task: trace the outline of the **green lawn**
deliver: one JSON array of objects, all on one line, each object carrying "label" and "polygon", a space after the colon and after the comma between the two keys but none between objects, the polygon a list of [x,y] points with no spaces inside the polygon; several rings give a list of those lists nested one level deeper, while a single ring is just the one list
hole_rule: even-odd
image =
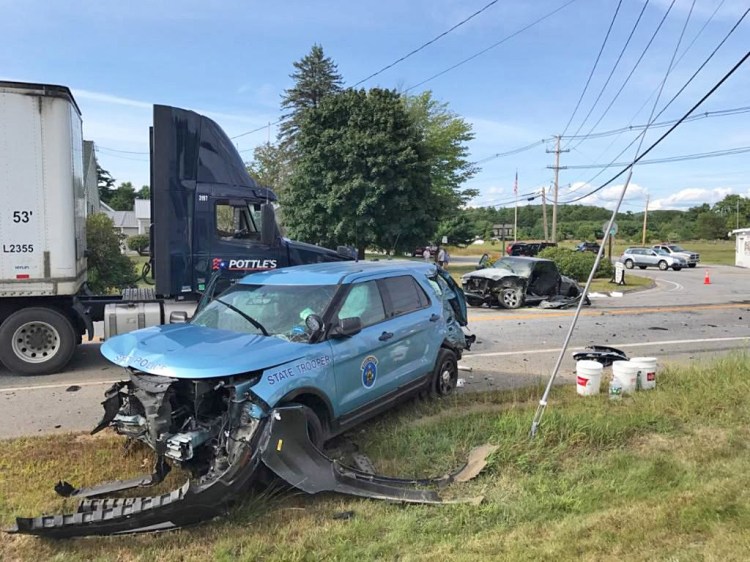
[{"label": "green lawn", "polygon": [[[458,466],[472,447],[488,442],[500,446],[483,474],[471,482],[450,487],[442,493],[448,497],[485,497],[480,506],[465,504],[438,506],[403,505],[334,495],[309,496],[291,493],[250,497],[228,517],[185,530],[165,534],[51,542],[30,537],[5,536],[0,543],[0,560],[421,560],[745,560],[750,549],[750,411],[750,355],[739,354],[714,362],[660,370],[656,389],[611,402],[605,396],[579,398],[571,384],[555,388],[537,437],[529,441],[529,429],[542,388],[534,387],[508,392],[462,395],[449,400],[410,404],[365,425],[352,436],[381,473],[408,476],[441,474]],[[125,455],[119,437],[74,435],[5,440],[0,451],[0,521],[10,525],[14,515],[60,510],[67,502],[54,494],[51,487],[61,476],[86,485],[96,478],[132,475],[150,465],[147,452],[138,446]],[[348,519],[335,518],[340,512],[352,512]]]},{"label": "green lawn", "polygon": [[[701,265],[733,265],[735,261],[735,240],[729,240],[709,241],[701,240],[680,242],[679,244],[690,251],[697,252],[701,255]],[[488,253],[494,258],[500,258],[502,251],[502,245],[498,244],[471,245],[464,248],[449,247],[449,253],[456,256],[461,255],[480,256],[484,253]],[[613,240],[613,254],[616,258],[621,255],[625,248],[632,246],[640,246],[639,242],[628,242]],[[573,249],[579,241],[562,241],[559,246]]]}]

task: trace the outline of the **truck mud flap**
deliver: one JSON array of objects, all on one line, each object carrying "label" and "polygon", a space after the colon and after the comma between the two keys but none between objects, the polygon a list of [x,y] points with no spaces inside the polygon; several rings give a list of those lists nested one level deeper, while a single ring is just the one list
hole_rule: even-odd
[{"label": "truck mud flap", "polygon": [[437,504],[463,502],[478,503],[482,498],[469,498],[457,500],[443,500],[436,491],[422,488],[424,485],[441,487],[453,482],[465,481],[476,475],[485,466],[487,457],[497,449],[493,446],[483,446],[471,452],[469,461],[460,471],[437,478],[423,479],[402,479],[379,476],[343,465],[325,455],[309,440],[306,418],[300,406],[290,406],[273,410],[268,428],[263,438],[269,440],[260,444],[262,462],[278,476],[293,486],[308,493],[333,492],[370,498],[412,503]]},{"label": "truck mud flap", "polygon": [[209,481],[190,480],[180,487],[167,493],[145,497],[85,499],[81,501],[75,513],[51,515],[29,518],[16,518],[16,528],[9,529],[10,533],[29,534],[52,538],[68,538],[98,535],[113,535],[171,530],[201,522],[226,513],[233,503],[240,500],[249,487],[260,464],[260,457],[257,453],[256,444],[262,431],[257,431],[254,438],[248,443],[243,444],[234,461],[224,472]]}]

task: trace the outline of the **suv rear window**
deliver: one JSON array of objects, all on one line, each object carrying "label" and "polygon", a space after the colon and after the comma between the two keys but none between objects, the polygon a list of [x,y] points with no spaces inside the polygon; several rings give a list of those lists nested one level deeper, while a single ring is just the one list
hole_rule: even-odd
[{"label": "suv rear window", "polygon": [[409,276],[400,276],[396,277],[387,278],[381,281],[386,292],[389,302],[389,316],[392,317],[429,307],[430,303],[429,298],[413,277]]}]

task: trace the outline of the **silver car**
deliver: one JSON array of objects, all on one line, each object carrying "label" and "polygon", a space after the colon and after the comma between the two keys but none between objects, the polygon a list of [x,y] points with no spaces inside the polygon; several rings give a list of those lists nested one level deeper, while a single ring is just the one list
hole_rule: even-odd
[{"label": "silver car", "polygon": [[636,266],[642,269],[645,269],[650,266],[655,266],[663,271],[671,268],[676,271],[688,266],[687,262],[684,258],[671,255],[663,250],[643,247],[633,247],[625,250],[619,261],[621,261],[627,269],[632,269]]}]

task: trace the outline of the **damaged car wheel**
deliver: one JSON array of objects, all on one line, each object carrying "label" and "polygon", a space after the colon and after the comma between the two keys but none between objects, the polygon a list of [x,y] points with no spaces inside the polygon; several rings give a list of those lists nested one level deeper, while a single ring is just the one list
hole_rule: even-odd
[{"label": "damaged car wheel", "polygon": [[455,389],[457,385],[458,375],[458,370],[456,354],[451,350],[443,348],[438,355],[434,373],[434,379],[433,388],[435,395],[442,397],[450,395]]},{"label": "damaged car wheel", "polygon": [[502,306],[508,309],[516,309],[521,307],[523,303],[523,295],[521,289],[517,287],[507,288],[502,290],[499,301]]},{"label": "damaged car wheel", "polygon": [[303,404],[295,402],[285,403],[284,406],[291,407],[300,407],[307,421],[307,426],[308,436],[310,440],[321,451],[326,440],[323,424],[319,417],[313,409]]}]

